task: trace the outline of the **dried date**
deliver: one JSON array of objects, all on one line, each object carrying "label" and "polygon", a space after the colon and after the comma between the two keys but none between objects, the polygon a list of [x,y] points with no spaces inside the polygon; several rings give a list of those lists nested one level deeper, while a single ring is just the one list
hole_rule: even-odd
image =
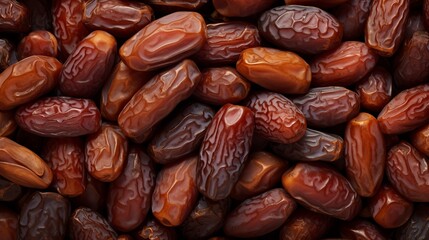
[{"label": "dried date", "polygon": [[20,42],[17,49],[17,53],[18,59],[23,59],[32,55],[41,55],[45,56],[56,57],[58,53],[58,42],[54,35],[48,31],[44,30],[38,30],[30,33],[25,37]]},{"label": "dried date", "polygon": [[84,208],[80,207],[75,210],[72,215],[69,222],[69,231],[71,240],[77,240],[84,239],[93,240],[98,239],[113,240],[117,239],[117,234],[103,217],[98,213],[88,208]]},{"label": "dried date", "polygon": [[23,4],[15,0],[3,0],[0,4],[0,31],[5,32],[26,32],[30,27],[30,12],[28,8]]},{"label": "dried date", "polygon": [[167,227],[161,224],[154,219],[150,219],[144,224],[138,234],[139,239],[141,239],[146,240],[144,239],[153,240],[176,240],[177,238],[177,234],[174,228]]}]

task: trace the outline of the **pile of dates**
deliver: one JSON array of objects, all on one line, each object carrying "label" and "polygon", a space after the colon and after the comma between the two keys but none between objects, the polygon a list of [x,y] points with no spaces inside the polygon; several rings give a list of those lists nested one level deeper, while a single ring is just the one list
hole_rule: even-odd
[{"label": "pile of dates", "polygon": [[205,239],[215,240],[252,239],[310,240],[314,239],[429,240],[429,0],[43,0],[0,0],[0,238],[29,240],[62,239],[80,240]]}]

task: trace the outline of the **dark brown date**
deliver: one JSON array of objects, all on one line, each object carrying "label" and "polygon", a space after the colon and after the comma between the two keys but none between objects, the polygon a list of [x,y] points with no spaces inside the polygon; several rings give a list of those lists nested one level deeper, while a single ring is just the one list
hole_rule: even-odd
[{"label": "dark brown date", "polygon": [[[22,187],[21,186],[17,184],[2,178],[0,178],[0,201],[13,201],[18,199],[23,191]],[[1,229],[0,231],[1,233]]]},{"label": "dark brown date", "polygon": [[[363,36],[366,23],[370,10],[372,4],[372,0],[347,0],[342,2],[345,2],[333,10],[333,13],[343,28],[343,40],[359,40]],[[313,1],[316,2],[322,2],[320,1]],[[329,0],[324,2],[330,2]]]},{"label": "dark brown date", "polygon": [[117,239],[117,234],[103,217],[98,213],[88,208],[84,208],[80,207],[75,210],[72,215],[69,222],[69,231],[71,240],[82,240],[80,239],[94,240],[98,239],[113,240]]},{"label": "dark brown date", "polygon": [[6,39],[0,39],[0,70],[2,71],[12,64],[11,61],[12,63],[14,52],[14,48],[10,41],[9,41]]},{"label": "dark brown date", "polygon": [[48,97],[22,107],[16,112],[15,118],[18,125],[23,129],[37,135],[49,137],[71,137],[84,135],[96,132],[101,127],[101,115],[95,103],[91,100],[65,97]]},{"label": "dark brown date", "polygon": [[260,16],[258,25],[261,35],[270,42],[277,46],[291,51],[303,54],[317,54],[335,48],[340,45],[343,33],[343,29],[338,20],[328,13],[316,7],[296,5],[289,5],[287,6],[281,6],[271,9]]},{"label": "dark brown date", "polygon": [[213,0],[213,4],[217,12],[224,16],[231,17],[245,17],[250,16],[263,11],[271,7],[276,0],[253,0],[251,4],[245,0]]},{"label": "dark brown date", "polygon": [[30,27],[30,13],[28,8],[23,4],[15,0],[3,0],[0,4],[0,31],[5,32],[27,32]]},{"label": "dark brown date", "polygon": [[357,219],[350,222],[347,222],[342,225],[341,224],[340,231],[341,237],[342,237],[349,240],[361,240],[365,239],[372,240],[387,240],[387,238],[382,233],[380,228],[374,224],[368,221],[360,219]]},{"label": "dark brown date", "polygon": [[336,6],[341,5],[351,0],[284,0],[285,4],[288,5],[307,5],[314,6],[322,8],[330,8]]},{"label": "dark brown date", "polygon": [[74,198],[73,199],[75,203],[79,206],[86,207],[91,209],[95,211],[101,212],[105,208],[107,196],[107,192],[108,188],[106,183],[99,181],[94,178],[89,174],[86,174],[86,187],[84,192],[80,195]]},{"label": "dark brown date", "polygon": [[410,136],[410,140],[413,146],[428,157],[429,157],[429,124],[428,124],[424,126],[412,132],[412,133]]},{"label": "dark brown date", "polygon": [[17,51],[17,55],[18,59],[23,59],[30,56],[35,55],[40,55],[47,56],[56,57],[58,53],[58,44],[57,40],[53,34],[48,31],[44,30],[38,30],[32,32],[28,35],[22,39],[18,46]]},{"label": "dark brown date", "polygon": [[305,117],[309,126],[322,128],[325,127],[329,127],[344,123],[355,117],[359,113],[360,105],[359,96],[354,92],[342,87],[325,87],[313,88],[306,94],[293,99],[293,103],[301,110]]},{"label": "dark brown date", "polygon": [[425,204],[417,204],[411,217],[407,222],[407,223],[397,230],[395,235],[396,239],[401,240],[416,239],[420,239],[427,240],[429,235],[429,205]]},{"label": "dark brown date", "polygon": [[146,222],[138,233],[138,235],[139,239],[144,240],[176,240],[177,236],[176,232],[174,228],[167,227],[161,224],[154,219],[151,219]]},{"label": "dark brown date", "polygon": [[18,233],[19,215],[11,209],[7,207],[3,206],[0,206],[0,232],[3,240],[17,240]]},{"label": "dark brown date", "polygon": [[201,144],[207,129],[212,119],[215,114],[214,110],[207,106],[199,103],[193,103],[181,111],[173,118],[157,133],[155,135],[148,146],[148,152],[155,161],[156,162],[162,164],[166,164],[174,162],[177,160],[186,156],[198,149]]},{"label": "dark brown date", "polygon": [[17,126],[14,117],[15,116],[14,111],[0,111],[0,137],[5,137],[10,135],[16,130]]},{"label": "dark brown date", "polygon": [[247,160],[251,145],[254,129],[254,115],[252,111],[246,107],[230,104],[226,104],[215,115],[206,133],[200,150],[197,168],[198,175],[197,180],[198,190],[205,196],[213,200],[219,200],[227,198],[230,194],[239,177],[244,165]]}]

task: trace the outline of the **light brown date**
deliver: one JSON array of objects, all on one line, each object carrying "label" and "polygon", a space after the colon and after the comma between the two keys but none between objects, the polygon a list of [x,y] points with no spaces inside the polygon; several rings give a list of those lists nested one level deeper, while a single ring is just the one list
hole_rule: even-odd
[{"label": "light brown date", "polygon": [[152,240],[174,240],[178,239],[177,236],[177,232],[176,234],[175,228],[167,227],[159,223],[157,220],[153,219],[149,219],[142,227],[141,229],[138,233],[139,240],[147,240],[145,239]]}]

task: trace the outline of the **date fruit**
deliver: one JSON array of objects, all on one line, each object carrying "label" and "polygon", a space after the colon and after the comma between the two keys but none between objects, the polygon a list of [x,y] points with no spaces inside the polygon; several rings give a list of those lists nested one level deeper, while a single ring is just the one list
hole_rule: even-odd
[{"label": "date fruit", "polygon": [[428,124],[424,126],[412,132],[412,133],[410,136],[410,140],[413,146],[422,153],[429,157],[429,124]]},{"label": "date fruit", "polygon": [[21,59],[34,55],[40,55],[47,56],[56,57],[58,53],[58,44],[57,40],[53,34],[48,31],[44,30],[38,30],[32,32],[28,35],[22,39],[18,46],[17,53],[18,58]]},{"label": "date fruit", "polygon": [[303,208],[299,208],[293,212],[281,229],[279,240],[315,239],[320,239],[329,229],[334,223],[333,218],[324,214],[317,213]]},{"label": "date fruit", "polygon": [[288,5],[307,5],[314,6],[322,8],[329,8],[334,7],[340,5],[344,5],[344,3],[351,1],[349,0],[284,0],[285,4]]},{"label": "date fruit", "polygon": [[30,26],[30,11],[27,6],[15,0],[3,0],[0,4],[0,32],[25,32],[29,30]]},{"label": "date fruit", "polygon": [[103,217],[98,213],[88,208],[84,208],[80,207],[75,210],[71,216],[69,223],[69,231],[71,240],[91,239],[98,239],[113,240],[117,239],[117,234]]}]

